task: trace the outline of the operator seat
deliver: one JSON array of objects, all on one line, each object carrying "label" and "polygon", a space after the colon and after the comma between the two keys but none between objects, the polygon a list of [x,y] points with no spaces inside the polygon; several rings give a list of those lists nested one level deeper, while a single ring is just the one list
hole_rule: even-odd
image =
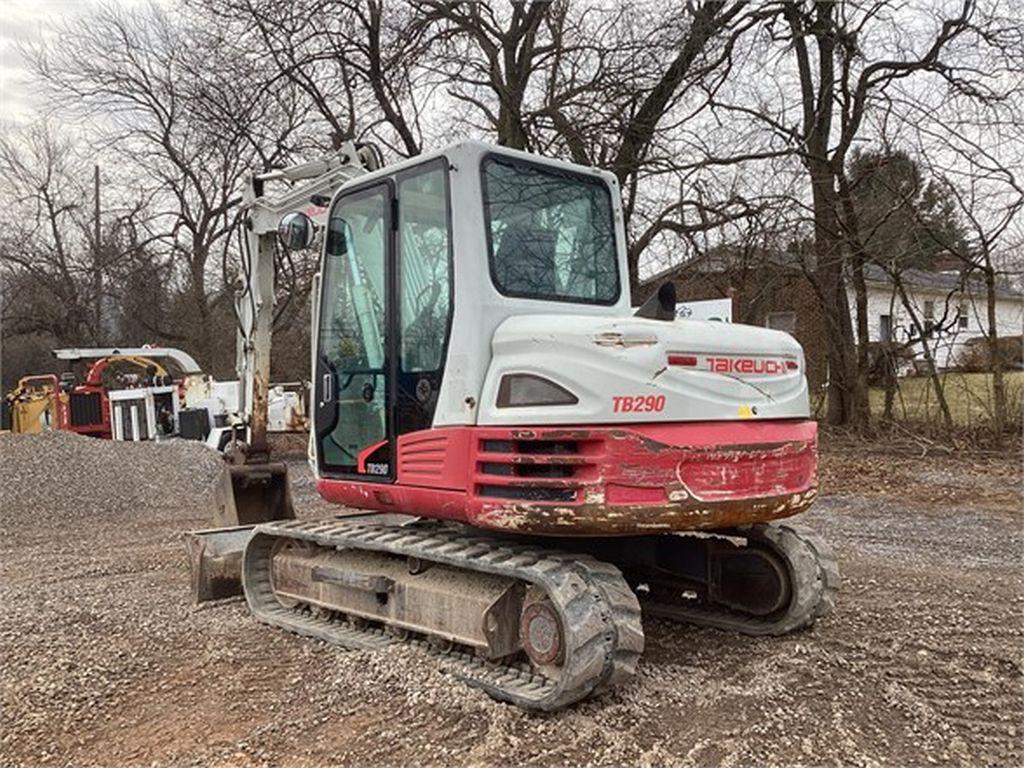
[{"label": "operator seat", "polygon": [[524,224],[514,224],[508,226],[502,234],[495,258],[495,271],[498,284],[504,292],[515,294],[525,294],[533,296],[554,296],[557,292],[555,265],[556,234],[553,230]]}]

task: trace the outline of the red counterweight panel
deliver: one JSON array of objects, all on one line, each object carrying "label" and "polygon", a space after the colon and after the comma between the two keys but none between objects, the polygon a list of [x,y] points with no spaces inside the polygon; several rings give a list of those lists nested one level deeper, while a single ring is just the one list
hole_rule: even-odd
[{"label": "red counterweight panel", "polygon": [[817,491],[817,424],[811,420],[763,422],[709,422],[575,428],[524,428],[452,427],[413,433],[399,437],[397,484],[320,479],[318,488],[326,500],[353,506],[463,521],[485,528],[554,535],[633,535],[668,530],[713,529],[769,520],[796,514],[809,506]]}]

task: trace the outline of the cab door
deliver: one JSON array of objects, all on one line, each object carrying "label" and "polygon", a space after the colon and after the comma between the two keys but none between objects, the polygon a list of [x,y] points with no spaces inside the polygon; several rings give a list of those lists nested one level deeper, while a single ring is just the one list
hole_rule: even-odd
[{"label": "cab door", "polygon": [[453,310],[453,274],[448,166],[440,157],[400,172],[394,179],[357,189],[338,198],[330,214],[322,274],[316,340],[314,432],[319,470],[323,476],[394,481],[396,436],[432,427],[444,371]]},{"label": "cab door", "polygon": [[388,481],[394,479],[393,403],[394,399],[394,243],[392,219],[393,195],[391,182],[383,182],[349,192],[336,201],[330,213],[322,268],[320,310],[315,342],[317,347],[314,389],[315,401],[314,424],[317,461],[321,475]]}]

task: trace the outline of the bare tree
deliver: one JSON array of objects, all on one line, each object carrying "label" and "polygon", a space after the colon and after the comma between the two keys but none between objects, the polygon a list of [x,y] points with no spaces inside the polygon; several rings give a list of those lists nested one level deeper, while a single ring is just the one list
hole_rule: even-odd
[{"label": "bare tree", "polygon": [[422,105],[429,100],[434,85],[420,65],[430,44],[429,25],[425,26],[412,7],[397,4],[387,7],[379,0],[201,0],[197,5],[208,22],[228,26],[237,55],[263,62],[269,74],[260,89],[271,91],[290,83],[324,127],[318,144],[323,147],[331,137],[361,140],[371,139],[406,157],[421,153],[423,145]]},{"label": "bare tree", "polygon": [[[954,168],[944,167],[943,189],[955,203],[957,213],[966,226],[968,236],[965,243],[940,231],[930,233],[936,245],[961,262],[961,271],[966,276],[980,273],[984,286],[985,325],[988,348],[988,360],[992,376],[992,425],[996,443],[1001,444],[1008,421],[1008,407],[1003,358],[999,345],[999,327],[997,308],[1000,293],[1008,289],[1008,276],[1021,271],[1021,265],[1014,262],[1024,244],[1024,186],[1015,169],[1024,158],[998,157],[986,148],[970,142],[966,145],[954,143],[958,134],[951,132],[937,138],[950,151],[932,153],[933,158],[945,158]],[[1012,126],[1019,138],[1024,141],[1024,124]],[[952,174],[959,170],[958,184],[951,181]],[[941,167],[941,159],[932,161]]]},{"label": "bare tree", "polygon": [[[1018,76],[1024,64],[1024,29],[1013,5],[995,1],[962,7],[970,22],[967,32],[952,40],[937,69],[924,71],[925,88],[906,78],[890,81],[878,108],[868,117],[884,151],[877,156],[885,160],[912,152],[914,166],[932,180],[926,185],[913,183],[905,173],[899,183],[888,174],[875,174],[888,188],[857,195],[856,184],[846,186],[849,196],[874,199],[874,210],[859,224],[848,215],[844,227],[848,235],[859,226],[858,241],[868,244],[869,259],[899,270],[892,257],[904,254],[914,266],[930,266],[929,258],[953,262],[960,274],[960,290],[949,295],[935,324],[939,333],[956,326],[959,307],[950,305],[964,294],[978,295],[979,278],[984,288],[988,345],[993,377],[992,425],[997,443],[1007,423],[1007,399],[998,342],[997,299],[1007,289],[1006,257],[1024,242],[1020,213],[1024,196],[1017,170],[1024,162],[1024,84]],[[872,253],[871,240],[895,243],[887,260]],[[946,423],[950,423],[939,376],[933,371],[932,380]],[[927,347],[928,338],[917,329],[922,346]]]},{"label": "bare tree", "polygon": [[557,56],[567,53],[565,39],[568,4],[536,0],[529,2],[515,2],[503,7],[487,3],[451,3],[440,0],[419,0],[415,5],[421,17],[418,23],[423,28],[436,28],[435,39],[440,49],[433,64],[451,78],[450,95],[471,107],[481,115],[499,143],[516,149],[531,150],[535,142],[530,130],[527,99],[532,79],[555,62]]},{"label": "bare tree", "polygon": [[728,71],[732,50],[739,37],[756,23],[760,15],[740,2],[694,2],[667,11],[663,4],[632,2],[611,8],[595,4],[559,2],[518,2],[506,7],[485,3],[453,3],[419,0],[416,5],[443,45],[429,61],[448,78],[451,98],[468,108],[462,120],[474,130],[495,136],[498,142],[515,148],[567,155],[576,163],[603,167],[615,173],[622,191],[623,215],[629,239],[630,282],[638,288],[642,257],[663,235],[686,238],[758,212],[760,205],[698,173],[710,167],[740,162],[742,152],[714,158],[705,147],[693,144],[685,148],[672,138],[682,122],[707,106],[706,88]]},{"label": "bare tree", "polygon": [[3,320],[6,335],[45,332],[60,340],[82,337],[98,342],[102,337],[102,329],[96,321],[101,298],[94,290],[97,265],[94,244],[90,241],[91,222],[88,194],[88,165],[75,159],[70,141],[57,137],[47,126],[33,126],[26,131],[16,132],[9,129],[0,140],[0,174],[5,178],[3,264],[6,279],[19,287],[19,301],[12,301],[9,308],[22,310]]},{"label": "bare tree", "polygon": [[160,261],[149,249],[154,240],[148,228],[147,200],[126,199],[123,189],[109,189],[101,219],[96,218],[93,180],[94,168],[69,140],[44,123],[17,128],[7,126],[0,137],[0,172],[7,182],[0,192],[3,226],[0,269],[8,288],[3,325],[5,338],[36,335],[52,344],[105,344],[112,329],[127,325],[115,310],[124,298],[124,285],[135,278],[143,260],[155,265]]},{"label": "bare tree", "polygon": [[[866,424],[869,416],[865,376],[866,353],[856,348],[846,291],[848,260],[856,297],[859,345],[866,345],[866,303],[860,256],[847,235],[856,228],[844,220],[844,194],[840,181],[851,148],[865,130],[865,118],[885,103],[887,90],[894,84],[925,72],[939,76],[953,87],[961,87],[965,76],[950,62],[955,41],[978,32],[973,1],[969,0],[947,17],[937,19],[934,31],[917,39],[902,33],[898,11],[878,2],[868,6],[822,1],[813,3],[766,3],[765,12],[774,12],[763,24],[759,47],[762,63],[774,66],[775,82],[767,90],[751,94],[748,89],[732,90],[732,98],[715,96],[714,111],[733,120],[748,120],[766,129],[770,145],[789,147],[805,168],[813,212],[816,267],[812,273],[827,321],[830,367],[828,417],[834,423]],[[791,110],[788,96],[792,91],[800,95]]]},{"label": "bare tree", "polygon": [[[160,238],[177,266],[187,310],[181,320],[187,326],[199,359],[209,364],[213,346],[212,309],[230,296],[210,279],[231,245],[230,234],[237,223],[237,198],[241,176],[252,167],[275,162],[288,148],[284,139],[295,123],[252,96],[250,69],[227,49],[222,39],[202,25],[190,25],[185,18],[173,17],[153,5],[137,12],[110,6],[95,10],[86,21],[60,29],[59,46],[40,46],[27,52],[34,70],[48,88],[56,109],[85,118],[93,129],[97,146],[133,169],[137,186],[154,201],[154,213],[161,219]],[[169,328],[153,328],[156,333],[171,335]]]}]

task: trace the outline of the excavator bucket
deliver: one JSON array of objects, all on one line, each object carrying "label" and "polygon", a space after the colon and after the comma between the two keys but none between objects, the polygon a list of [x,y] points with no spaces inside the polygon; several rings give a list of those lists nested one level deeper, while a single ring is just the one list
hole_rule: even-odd
[{"label": "excavator bucket", "polygon": [[190,566],[192,595],[195,603],[199,603],[242,595],[241,575],[243,551],[255,527],[249,525],[186,532],[185,541]]},{"label": "excavator bucket", "polygon": [[232,504],[218,504],[214,520],[215,526],[222,527],[257,524],[274,520],[286,520],[295,518],[286,463],[281,462],[256,464],[229,465]]},{"label": "excavator bucket", "polygon": [[213,519],[214,528],[188,532],[184,536],[189,559],[193,600],[198,603],[230,597],[242,594],[241,576],[242,554],[255,525],[274,520],[287,520],[295,518],[286,463],[276,462],[250,465],[229,465],[216,491]]}]

